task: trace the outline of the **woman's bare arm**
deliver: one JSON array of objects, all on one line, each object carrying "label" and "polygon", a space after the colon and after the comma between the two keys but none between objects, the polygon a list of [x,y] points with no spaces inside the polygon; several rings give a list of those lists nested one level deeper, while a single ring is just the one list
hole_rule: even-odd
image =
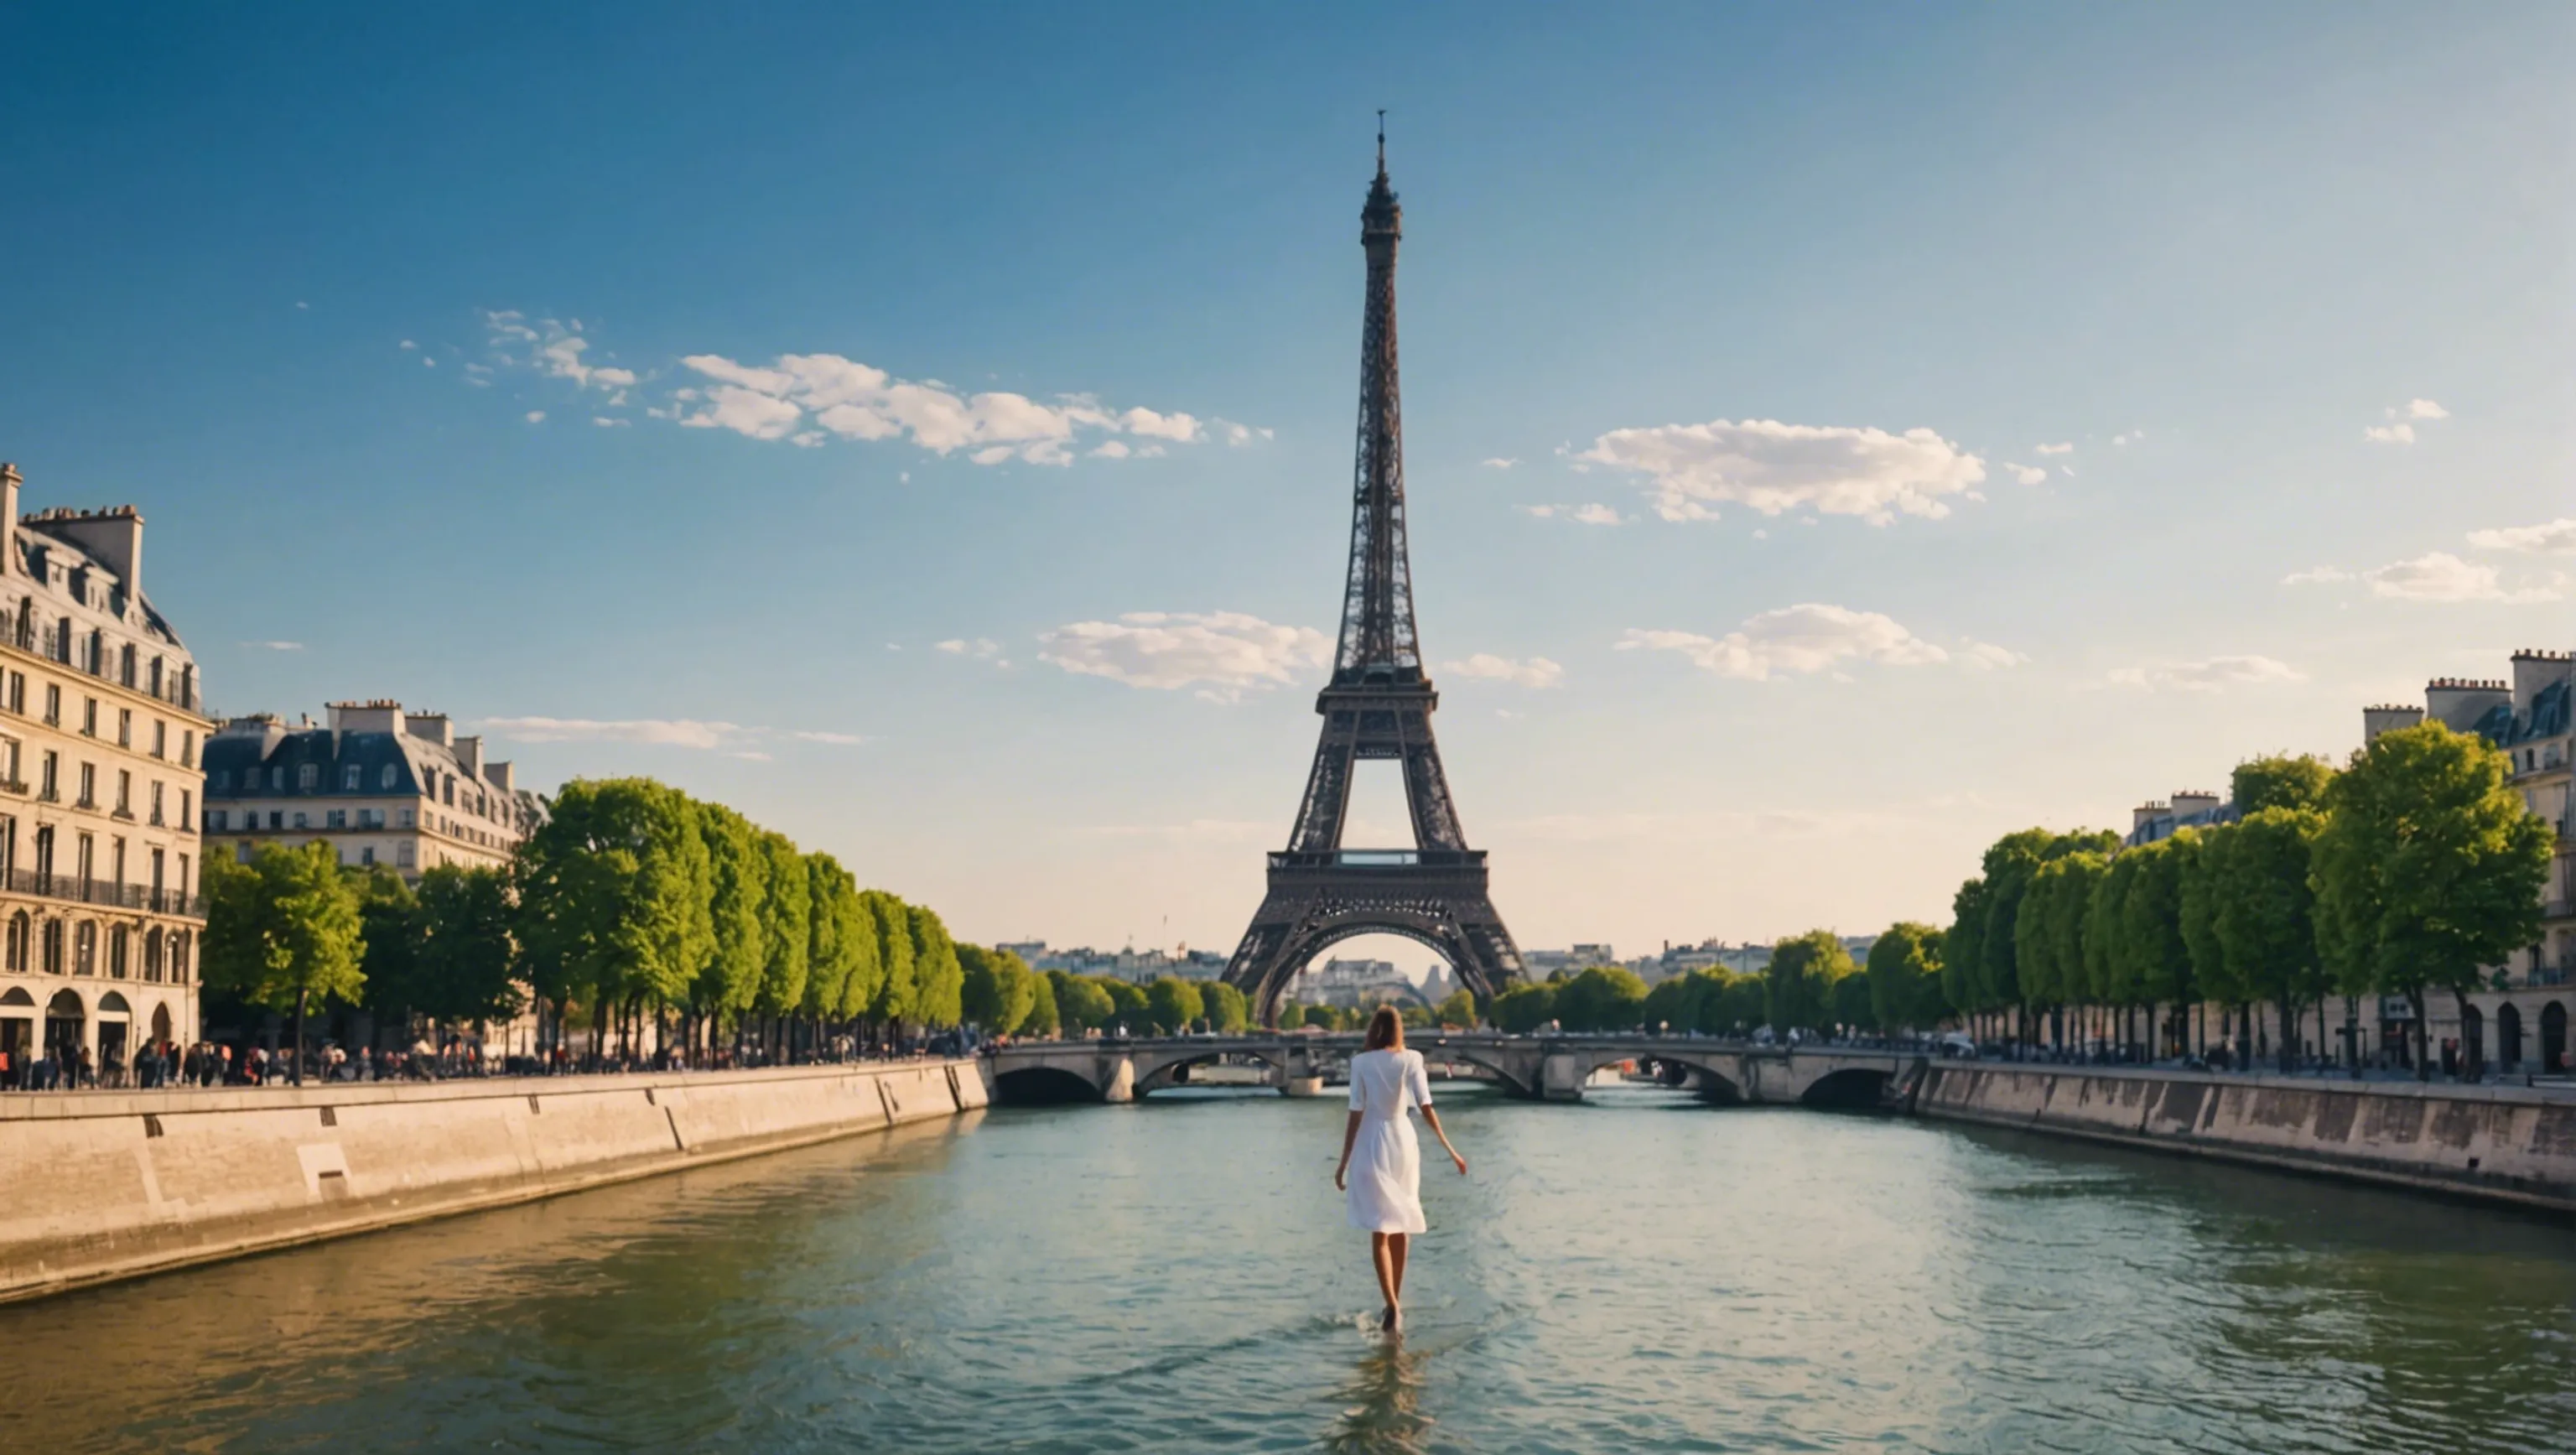
[{"label": "woman's bare arm", "polygon": [[1455,1164],[1460,1174],[1464,1175],[1468,1169],[1467,1161],[1451,1144],[1442,1127],[1435,1108],[1425,1104],[1420,1110],[1425,1121]]},{"label": "woman's bare arm", "polygon": [[1357,1133],[1362,1123],[1363,1111],[1353,1110],[1348,1113],[1344,1142],[1334,1179],[1336,1190],[1345,1190],[1347,1168],[1354,1148]]}]

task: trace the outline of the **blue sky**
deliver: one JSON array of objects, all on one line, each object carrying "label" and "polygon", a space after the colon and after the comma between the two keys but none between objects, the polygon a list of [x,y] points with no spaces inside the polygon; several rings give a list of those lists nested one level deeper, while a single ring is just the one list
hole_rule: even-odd
[{"label": "blue sky", "polygon": [[[98,7],[7,15],[0,452],[27,472],[27,506],[136,502],[150,519],[145,587],[199,654],[219,709],[295,712],[380,694],[480,725],[537,780],[644,771],[733,803],[984,937],[1232,946],[1301,790],[1345,543],[1370,114],[1384,105],[1406,224],[1400,291],[1415,577],[1454,791],[1523,944],[1750,937],[1940,915],[1981,844],[2009,827],[2107,823],[2264,749],[2348,750],[2363,702],[2416,697],[2429,674],[2499,675],[2514,647],[2571,644],[2571,479],[2576,17],[2562,7],[1627,7],[1019,7],[918,15],[840,7],[455,8],[436,16]],[[1358,818],[1394,835],[1392,785],[1367,783]]]}]

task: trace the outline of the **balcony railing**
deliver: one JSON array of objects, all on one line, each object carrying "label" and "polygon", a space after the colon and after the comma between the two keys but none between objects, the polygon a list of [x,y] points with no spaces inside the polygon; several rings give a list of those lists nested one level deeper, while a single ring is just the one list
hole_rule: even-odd
[{"label": "balcony railing", "polygon": [[6,887],[14,893],[129,910],[203,918],[203,897],[136,884],[121,885],[93,879],[85,884],[77,876],[13,869],[6,874]]}]

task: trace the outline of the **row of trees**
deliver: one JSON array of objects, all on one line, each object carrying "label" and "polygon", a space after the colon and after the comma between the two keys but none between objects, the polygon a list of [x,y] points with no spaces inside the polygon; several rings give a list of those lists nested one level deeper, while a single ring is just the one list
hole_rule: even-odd
[{"label": "row of trees", "polygon": [[2491,967],[2535,939],[2552,833],[2510,786],[2507,757],[2483,739],[2431,722],[2378,737],[2340,772],[2315,757],[2267,757],[2238,766],[2231,786],[2240,819],[2127,849],[2110,833],[2025,830],[1999,838],[1958,892],[1938,956],[1941,998],[1970,1017],[1994,1021],[2008,1012],[2014,1035],[2114,1039],[2135,1048],[2142,1015],[2153,1048],[2164,1051],[2183,1006],[2216,1003],[2241,1022],[2241,1045],[2253,1043],[2252,1006],[2274,1007],[2283,1066],[2294,1060],[2305,1009],[2315,1006],[2323,1032],[2326,995],[2404,995],[2412,1005],[2419,1073],[2424,1067],[2425,996],[2448,990],[2466,1018],[2467,996]]},{"label": "row of trees", "polygon": [[832,1031],[898,1039],[914,1028],[957,1024],[964,1014],[965,963],[937,914],[881,891],[865,890],[830,854],[802,852],[786,837],[650,779],[569,782],[509,870],[430,869],[415,892],[388,868],[345,869],[328,843],[265,847],[248,865],[214,857],[204,866],[208,916],[203,962],[208,987],[296,1017],[300,1046],[306,1013],[328,1001],[453,1020],[499,1019],[519,1012],[523,986],[545,1004],[558,1030],[578,1012],[631,1054],[649,1020],[661,1045],[708,1052],[724,1034],[779,1054],[800,1040],[810,1048]]}]

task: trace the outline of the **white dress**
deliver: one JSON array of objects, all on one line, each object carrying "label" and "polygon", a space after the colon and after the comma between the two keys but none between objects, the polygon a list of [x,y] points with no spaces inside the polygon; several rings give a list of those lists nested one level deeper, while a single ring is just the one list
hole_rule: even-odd
[{"label": "white dress", "polygon": [[1420,1233],[1428,1228],[1419,1196],[1420,1152],[1410,1117],[1413,1108],[1432,1105],[1424,1061],[1418,1052],[1385,1050],[1360,1053],[1351,1061],[1349,1108],[1364,1115],[1353,1146],[1347,1180],[1346,1219],[1353,1228],[1380,1233]]}]

